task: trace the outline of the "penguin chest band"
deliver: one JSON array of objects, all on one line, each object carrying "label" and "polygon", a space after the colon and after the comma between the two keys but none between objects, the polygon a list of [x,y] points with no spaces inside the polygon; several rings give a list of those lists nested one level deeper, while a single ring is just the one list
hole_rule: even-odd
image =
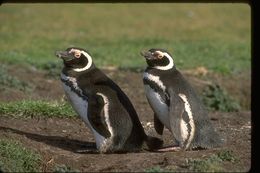
[{"label": "penguin chest band", "polygon": [[[167,99],[165,99],[166,95],[165,92],[166,88],[158,76],[153,75],[146,72],[143,75],[145,90],[147,98],[150,104],[154,111],[157,115],[160,120],[166,127],[166,128],[170,129],[169,116],[168,118],[169,109],[167,103],[166,105]],[[161,91],[161,95],[160,96],[159,91]],[[162,96],[165,96],[163,99]]]},{"label": "penguin chest band", "polygon": [[168,114],[169,114],[169,110],[167,104],[165,103],[164,102],[160,95],[156,92],[148,85],[144,85],[145,87],[146,94],[148,101],[162,123],[169,129],[170,129],[169,119]]},{"label": "penguin chest band", "polygon": [[157,85],[161,90],[165,91],[166,89],[166,88],[160,79],[159,76],[157,76],[150,74],[146,72],[143,74],[143,79],[146,80],[156,83],[154,84]]},{"label": "penguin chest band", "polygon": [[[61,77],[63,86],[65,93],[71,104],[74,109],[77,113],[82,119],[85,123],[91,130],[93,132],[96,143],[98,149],[105,143],[106,139],[97,132],[92,126],[88,118],[87,111],[88,113],[88,103],[86,98],[79,96],[80,95],[73,90],[79,86],[77,86],[76,79],[74,78],[63,75],[62,73]],[[64,82],[63,81],[69,80],[76,83],[73,83],[73,85],[74,89],[70,88],[73,86],[70,86]],[[82,92],[79,88],[79,93]]]}]

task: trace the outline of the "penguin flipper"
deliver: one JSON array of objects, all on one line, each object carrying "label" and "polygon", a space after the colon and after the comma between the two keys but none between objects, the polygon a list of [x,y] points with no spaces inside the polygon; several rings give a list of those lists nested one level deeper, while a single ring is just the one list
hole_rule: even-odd
[{"label": "penguin flipper", "polygon": [[163,134],[164,126],[160,120],[158,118],[156,114],[154,114],[154,127],[157,133],[161,135]]},{"label": "penguin flipper", "polygon": [[102,96],[98,95],[94,94],[96,95],[91,94],[93,95],[89,96],[88,103],[88,118],[93,128],[100,134],[106,138],[109,138],[111,135],[108,129],[107,123],[105,121],[105,112],[104,110],[105,102]]},{"label": "penguin flipper", "polygon": [[185,110],[185,108],[183,102],[180,98],[174,91],[170,90],[169,92],[170,98],[169,118],[170,122],[171,130],[173,134],[176,141],[177,142],[181,145],[182,145],[182,140],[183,142],[182,135],[183,135],[182,133],[181,126],[182,116]]}]

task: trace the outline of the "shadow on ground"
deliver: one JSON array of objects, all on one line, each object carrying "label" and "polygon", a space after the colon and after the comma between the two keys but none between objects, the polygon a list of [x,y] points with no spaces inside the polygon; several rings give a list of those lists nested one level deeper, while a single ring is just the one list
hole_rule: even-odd
[{"label": "shadow on ground", "polygon": [[97,154],[98,152],[96,148],[96,144],[93,142],[89,142],[72,139],[66,138],[68,137],[54,136],[49,136],[31,133],[7,127],[4,127],[0,126],[0,130],[7,131],[24,136],[25,136],[30,139],[39,142],[44,143],[51,146],[60,148],[64,150],[70,151],[75,153],[88,154]]}]

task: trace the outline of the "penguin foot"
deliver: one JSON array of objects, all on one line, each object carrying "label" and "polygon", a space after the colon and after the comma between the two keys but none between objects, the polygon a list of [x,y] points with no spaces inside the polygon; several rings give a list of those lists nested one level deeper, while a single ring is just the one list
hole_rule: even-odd
[{"label": "penguin foot", "polygon": [[183,149],[179,146],[166,146],[168,147],[164,147],[153,151],[162,152],[169,152],[174,151],[174,152],[182,150]]},{"label": "penguin foot", "polygon": [[100,152],[96,149],[78,149],[80,150],[76,150],[75,152],[81,154],[87,154],[85,153],[92,154],[96,154]]}]

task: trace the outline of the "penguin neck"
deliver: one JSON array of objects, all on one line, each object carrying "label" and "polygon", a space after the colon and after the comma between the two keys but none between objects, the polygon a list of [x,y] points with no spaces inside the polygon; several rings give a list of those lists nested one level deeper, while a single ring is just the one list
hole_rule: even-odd
[{"label": "penguin neck", "polygon": [[67,76],[78,78],[77,77],[83,74],[90,74],[96,69],[94,63],[89,69],[82,71],[75,71],[75,69],[71,68],[65,66],[62,70],[62,73],[66,75]]},{"label": "penguin neck", "polygon": [[92,68],[87,71],[81,72],[76,72],[70,69],[69,70],[65,68],[62,70],[62,74],[70,78],[75,78],[79,86],[94,85],[103,81],[107,81],[107,77],[106,76],[100,69],[96,68]]},{"label": "penguin neck", "polygon": [[175,66],[174,65],[171,69],[165,70],[163,70],[156,68],[148,66],[145,70],[145,72],[158,74],[159,73],[167,73],[171,72],[170,73],[178,71],[177,70]]},{"label": "penguin neck", "polygon": [[84,100],[87,100],[87,98],[83,93],[83,92],[79,87],[77,79],[74,77],[68,76],[62,72],[61,75],[60,80],[61,78],[61,80],[64,84],[64,85],[68,86],[71,90],[72,91],[75,93]]}]

